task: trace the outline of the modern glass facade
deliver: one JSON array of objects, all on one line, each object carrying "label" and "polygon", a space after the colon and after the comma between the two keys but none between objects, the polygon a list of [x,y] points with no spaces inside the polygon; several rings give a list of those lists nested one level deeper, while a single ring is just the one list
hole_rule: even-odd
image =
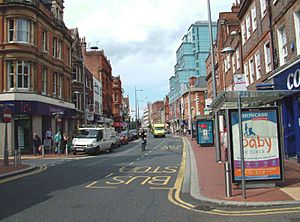
[{"label": "modern glass facade", "polygon": [[[209,28],[207,21],[198,21],[190,26],[186,35],[182,38],[182,42],[177,51],[176,56],[177,62],[174,68],[175,75],[170,78],[169,82],[170,90],[169,97],[171,103],[180,97],[182,93],[182,86],[189,82],[189,77],[193,76],[198,77],[202,76],[206,76],[206,65],[205,61],[207,58],[210,51]],[[215,40],[217,33],[217,23],[213,21],[212,28],[214,38]]]}]

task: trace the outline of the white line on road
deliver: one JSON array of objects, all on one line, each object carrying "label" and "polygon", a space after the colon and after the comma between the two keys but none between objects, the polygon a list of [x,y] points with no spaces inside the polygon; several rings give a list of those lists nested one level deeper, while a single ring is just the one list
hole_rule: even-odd
[{"label": "white line on road", "polygon": [[136,162],[132,162],[128,165],[130,166],[134,164]]}]

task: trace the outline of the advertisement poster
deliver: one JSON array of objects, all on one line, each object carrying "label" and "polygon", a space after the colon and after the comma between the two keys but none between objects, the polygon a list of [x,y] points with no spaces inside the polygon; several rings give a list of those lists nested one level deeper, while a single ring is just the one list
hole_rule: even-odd
[{"label": "advertisement poster", "polygon": [[[246,111],[242,110],[243,142],[245,169],[245,177],[247,181],[268,180],[278,180],[282,179],[280,145],[279,139],[278,120],[277,109],[263,109],[265,110]],[[241,181],[241,166],[239,134],[239,118],[237,110],[230,113],[231,129],[231,137],[233,152],[232,151],[233,159],[233,177],[234,181]]]},{"label": "advertisement poster", "polygon": [[214,143],[213,128],[213,121],[211,120],[198,120],[197,123],[198,142],[198,144],[203,145],[210,145]]}]

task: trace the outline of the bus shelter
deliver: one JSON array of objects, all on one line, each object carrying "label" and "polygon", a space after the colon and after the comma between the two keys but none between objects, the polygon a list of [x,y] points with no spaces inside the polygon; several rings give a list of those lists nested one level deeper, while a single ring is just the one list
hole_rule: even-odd
[{"label": "bus shelter", "polygon": [[246,181],[248,187],[270,186],[270,184],[275,186],[275,182],[284,181],[283,152],[284,143],[283,145],[282,108],[281,102],[286,97],[299,93],[300,91],[276,90],[252,90],[247,91],[221,91],[217,97],[213,101],[210,107],[213,111],[225,116],[225,124],[227,128],[227,145],[228,159],[225,163],[226,181],[226,196],[231,196],[231,183],[233,182],[241,185],[243,197],[246,198]]}]

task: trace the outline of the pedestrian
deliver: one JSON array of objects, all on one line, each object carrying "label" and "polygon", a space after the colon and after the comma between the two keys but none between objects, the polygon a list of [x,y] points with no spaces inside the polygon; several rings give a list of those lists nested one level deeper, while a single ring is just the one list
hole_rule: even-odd
[{"label": "pedestrian", "polygon": [[65,132],[64,134],[63,132],[63,137],[61,139],[61,149],[62,153],[67,152],[66,150],[67,148],[68,137]]},{"label": "pedestrian", "polygon": [[41,146],[41,140],[39,136],[38,137],[37,133],[32,134],[34,135],[33,138],[33,150],[34,156],[39,155],[37,154],[41,154],[41,148],[40,150]]},{"label": "pedestrian", "polygon": [[[50,139],[50,149],[52,150],[53,143],[52,136],[53,136],[52,133],[52,129],[50,128],[46,131],[45,135],[45,139],[49,141]],[[49,145],[49,142],[48,143]]]},{"label": "pedestrian", "polygon": [[60,132],[58,131],[55,135],[53,139],[55,144],[55,154],[61,154],[60,148],[61,146],[61,140],[62,138]]}]

